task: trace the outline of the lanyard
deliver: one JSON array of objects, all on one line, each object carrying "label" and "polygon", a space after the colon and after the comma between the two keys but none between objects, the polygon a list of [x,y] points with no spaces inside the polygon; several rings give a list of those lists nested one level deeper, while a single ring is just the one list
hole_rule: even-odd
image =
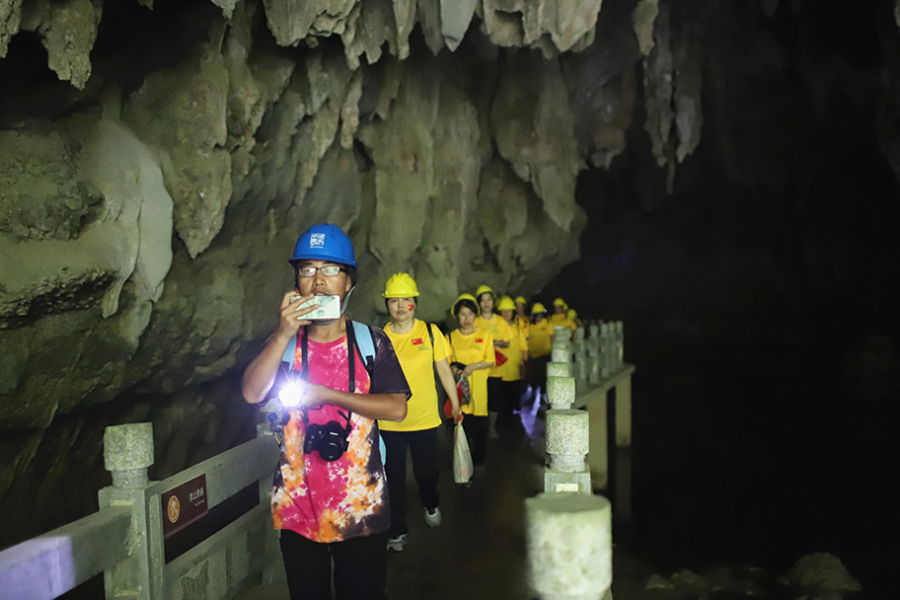
[{"label": "lanyard", "polygon": [[[348,389],[350,393],[355,393],[355,335],[352,326],[348,326],[346,330],[349,374]],[[302,363],[300,375],[301,380],[308,382],[309,377],[308,330],[305,326],[301,338],[301,359]],[[302,411],[305,422],[308,418],[308,408],[304,408]],[[348,412],[348,422],[352,412]]]}]

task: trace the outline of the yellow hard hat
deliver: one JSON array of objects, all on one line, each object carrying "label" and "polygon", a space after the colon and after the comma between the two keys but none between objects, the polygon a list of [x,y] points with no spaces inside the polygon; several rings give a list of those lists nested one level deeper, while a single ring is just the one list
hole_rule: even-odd
[{"label": "yellow hard hat", "polygon": [[453,303],[451,307],[451,312],[455,318],[457,316],[455,308],[458,303],[462,300],[469,300],[475,304],[476,308],[476,315],[480,314],[480,308],[477,301],[475,297],[468,293],[464,293],[459,296]]},{"label": "yellow hard hat", "polygon": [[560,306],[567,307],[567,305],[565,301],[561,298],[558,298],[554,300],[553,305],[556,306]]},{"label": "yellow hard hat", "polygon": [[570,309],[567,311],[567,315],[566,315],[569,320],[573,320],[577,318],[577,311],[574,309]]},{"label": "yellow hard hat", "polygon": [[411,298],[420,296],[415,280],[408,273],[396,273],[389,278],[386,283],[383,298]]},{"label": "yellow hard hat", "polygon": [[532,308],[531,314],[537,314],[546,312],[546,308],[540,303],[535,303]]},{"label": "yellow hard hat", "polygon": [[522,304],[527,304],[527,303],[526,299],[522,296],[518,296],[515,300],[516,305],[517,304],[521,303]]},{"label": "yellow hard hat", "polygon": [[494,296],[494,291],[489,286],[485,285],[480,285],[477,289],[474,297],[480,300],[481,295],[485,293],[490,293]]},{"label": "yellow hard hat", "polygon": [[499,301],[497,308],[497,310],[501,311],[508,310],[515,310],[515,304],[511,298],[507,296],[503,296]]}]

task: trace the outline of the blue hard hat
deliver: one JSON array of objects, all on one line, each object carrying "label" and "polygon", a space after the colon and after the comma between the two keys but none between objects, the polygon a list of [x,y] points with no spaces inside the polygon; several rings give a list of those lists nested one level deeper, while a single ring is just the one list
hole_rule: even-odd
[{"label": "blue hard hat", "polygon": [[335,225],[326,223],[312,226],[300,236],[296,244],[291,261],[304,260],[323,260],[357,267],[353,245],[351,241],[341,228]]}]

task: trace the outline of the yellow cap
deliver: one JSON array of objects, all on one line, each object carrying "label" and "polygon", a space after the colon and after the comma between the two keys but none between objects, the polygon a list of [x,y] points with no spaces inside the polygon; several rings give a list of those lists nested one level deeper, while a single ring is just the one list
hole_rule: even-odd
[{"label": "yellow cap", "polygon": [[386,283],[383,298],[411,298],[420,296],[415,280],[408,273],[396,273],[390,277]]},{"label": "yellow cap", "polygon": [[517,304],[521,303],[522,304],[527,304],[527,303],[526,299],[522,296],[518,296],[515,300],[516,305]]},{"label": "yellow cap", "polygon": [[451,312],[455,318],[457,315],[455,309],[456,305],[462,300],[470,300],[475,304],[476,308],[476,315],[480,314],[480,308],[477,301],[473,295],[465,293],[459,296],[453,303],[451,307]]},{"label": "yellow cap", "polygon": [[553,305],[556,306],[560,306],[567,307],[567,305],[565,301],[561,298],[558,298],[554,300]]},{"label": "yellow cap", "polygon": [[515,310],[515,304],[511,298],[507,296],[503,296],[499,301],[497,308],[497,310],[501,311],[508,310]]},{"label": "yellow cap", "polygon": [[482,285],[477,288],[475,296],[479,301],[483,293],[490,293],[494,296],[494,291],[488,285]]},{"label": "yellow cap", "polygon": [[577,313],[575,309],[569,309],[567,312],[567,318],[570,320],[575,320],[577,317]]},{"label": "yellow cap", "polygon": [[537,314],[546,312],[546,308],[540,303],[535,303],[532,308],[531,314]]}]

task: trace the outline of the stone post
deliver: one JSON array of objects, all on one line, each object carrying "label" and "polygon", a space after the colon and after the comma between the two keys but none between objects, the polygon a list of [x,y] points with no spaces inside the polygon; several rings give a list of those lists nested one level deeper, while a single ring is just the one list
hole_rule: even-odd
[{"label": "stone post", "polygon": [[149,480],[148,475],[148,467],[154,463],[154,451],[152,427],[152,423],[139,423],[107,427],[104,434],[104,458],[105,468],[111,473],[114,487],[122,489],[138,489],[146,486]]},{"label": "stone post", "polygon": [[[270,526],[266,531],[266,556],[273,558],[268,564],[262,566],[262,577],[263,585],[282,584],[288,582],[279,544],[279,532]],[[271,478],[261,478],[258,483],[260,503],[267,506],[271,504],[274,474]],[[257,437],[270,436],[274,437],[273,433],[267,422],[257,424]]]},{"label": "stone post", "polygon": [[584,460],[589,448],[589,416],[586,411],[554,408],[546,412],[546,449],[550,457],[549,465],[545,471],[545,492],[573,492],[591,495],[590,471]]},{"label": "stone post", "polygon": [[585,338],[585,330],[583,326],[581,326],[576,328],[575,333],[575,337],[576,341],[583,341]]},{"label": "stone post", "polygon": [[588,371],[587,376],[589,384],[599,384],[601,377],[601,340],[597,337],[591,337],[588,341]]},{"label": "stone post", "polygon": [[589,331],[591,339],[595,339],[599,337],[600,329],[600,324],[595,322],[590,324]]},{"label": "stone post", "polygon": [[582,338],[575,341],[572,345],[573,361],[572,365],[573,367],[572,374],[576,379],[579,387],[583,387],[586,382],[588,372],[587,363],[587,340]]},{"label": "stone post", "polygon": [[542,600],[598,600],[608,595],[612,581],[612,556],[611,507],[609,501],[601,496],[561,493],[544,493],[526,500],[528,575],[529,584]]},{"label": "stone post", "polygon": [[547,367],[547,374],[548,378],[553,377],[569,377],[571,374],[570,366],[568,363],[564,363],[550,362]]},{"label": "stone post", "polygon": [[[566,409],[571,407],[574,402],[576,394],[575,378],[567,376],[550,376],[548,372],[547,385],[548,400],[552,409]],[[550,363],[551,365],[557,363]]]},{"label": "stone post", "polygon": [[107,427],[104,434],[104,460],[106,469],[112,473],[113,486],[101,489],[98,495],[100,509],[115,505],[132,505],[130,556],[104,573],[105,592],[108,599],[127,597],[143,600],[164,600],[164,580],[163,575],[165,564],[162,530],[162,510],[160,496],[148,478],[148,467],[153,464],[154,453],[152,423],[138,423]]},{"label": "stone post", "polygon": [[600,340],[601,351],[600,372],[602,378],[610,377],[614,369],[613,353],[614,351],[614,342],[612,338],[612,326],[609,322],[601,325]]},{"label": "stone post", "polygon": [[624,364],[624,325],[622,321],[616,321],[615,325],[616,357],[616,370],[621,369]]}]

